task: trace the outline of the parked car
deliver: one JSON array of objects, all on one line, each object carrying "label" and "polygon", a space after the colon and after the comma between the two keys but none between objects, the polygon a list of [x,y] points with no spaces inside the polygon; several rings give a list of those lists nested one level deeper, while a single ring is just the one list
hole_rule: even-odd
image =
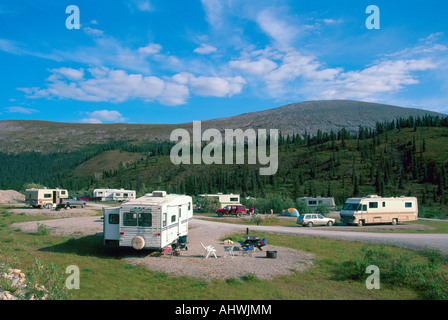
[{"label": "parked car", "polygon": [[239,205],[227,205],[223,208],[217,209],[217,213],[219,217],[222,217],[224,215],[237,215],[235,216],[240,217],[248,212],[245,206],[243,205],[237,204]]},{"label": "parked car", "polygon": [[312,227],[315,225],[324,225],[331,226],[335,224],[335,219],[331,218],[327,218],[319,214],[302,214],[298,217],[297,222],[297,224],[304,226]]},{"label": "parked car", "polygon": [[71,199],[61,199],[61,201],[59,204],[60,207],[67,208],[78,206],[82,207],[83,209],[86,205],[86,201],[85,200],[81,200],[79,197],[75,197]]}]

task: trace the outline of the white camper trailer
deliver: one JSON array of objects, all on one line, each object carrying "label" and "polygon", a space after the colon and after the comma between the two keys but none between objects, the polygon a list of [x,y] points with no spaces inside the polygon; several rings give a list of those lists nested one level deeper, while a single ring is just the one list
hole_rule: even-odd
[{"label": "white camper trailer", "polygon": [[104,209],[104,243],[115,242],[122,247],[132,247],[137,250],[146,249],[158,250],[175,242],[181,242],[186,243],[186,239],[188,232],[188,224],[193,215],[192,200],[190,196],[182,195],[168,194],[164,191],[153,191],[152,194],[148,194],[135,200],[128,202],[117,208]]},{"label": "white camper trailer", "polygon": [[236,205],[240,204],[240,195],[238,194],[225,194],[219,193],[217,194],[202,194],[198,195],[197,200],[196,208],[200,210],[200,205],[199,203],[201,198],[207,198],[205,197],[214,198],[218,200],[220,204],[220,208],[224,208],[227,205]]},{"label": "white camper trailer", "polygon": [[347,224],[356,224],[360,226],[370,223],[391,223],[395,225],[399,222],[410,221],[414,221],[418,219],[418,205],[417,198],[413,197],[401,197],[383,198],[376,195],[371,195],[361,198],[349,198],[340,212],[341,221]]},{"label": "white camper trailer", "polygon": [[68,193],[66,189],[31,189],[25,189],[25,204],[34,207],[43,207],[48,209],[53,207],[61,201],[59,200],[68,198]]},{"label": "white camper trailer", "polygon": [[93,193],[93,198],[99,198],[101,202],[102,201],[121,201],[134,200],[136,197],[136,191],[132,190],[116,189],[95,189]]},{"label": "white camper trailer", "polygon": [[332,211],[333,210],[337,207],[335,203],[334,198],[330,197],[326,198],[320,197],[302,197],[297,199],[298,201],[302,201],[303,202],[309,207],[315,209],[320,205],[326,205],[330,207]]}]

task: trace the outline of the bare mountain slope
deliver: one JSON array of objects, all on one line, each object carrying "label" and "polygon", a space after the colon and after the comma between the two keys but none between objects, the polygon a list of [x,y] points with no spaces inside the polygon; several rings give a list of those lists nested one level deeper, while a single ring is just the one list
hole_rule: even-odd
[{"label": "bare mountain slope", "polygon": [[[367,127],[372,127],[379,121],[389,121],[401,117],[432,115],[447,116],[430,111],[355,101],[339,100],[313,101],[292,104],[268,110],[243,114],[227,118],[214,119],[202,122],[202,130],[209,128],[225,129],[246,128],[261,129],[280,129],[283,134],[302,133],[306,132],[313,134],[320,130],[324,132],[337,131],[343,127],[352,132],[356,132],[360,125]],[[172,131],[177,128],[185,128],[191,130],[192,123],[176,124],[88,124],[51,122],[45,121],[5,120],[0,122],[0,151],[17,153],[27,151],[45,152],[77,150],[88,144],[100,144],[115,141],[161,141],[168,140]]]},{"label": "bare mountain slope", "polygon": [[281,107],[258,112],[248,113],[232,117],[212,120],[203,122],[203,127],[226,128],[276,128],[281,130],[283,134],[287,134],[298,133],[302,134],[306,131],[314,135],[319,129],[324,132],[328,132],[332,130],[336,131],[344,127],[351,132],[357,132],[361,124],[364,127],[374,127],[376,122],[389,121],[396,118],[414,116],[423,116],[426,114],[444,116],[438,113],[425,110],[399,107],[395,106],[380,104],[346,100],[333,100],[329,101],[313,101],[291,104]]}]

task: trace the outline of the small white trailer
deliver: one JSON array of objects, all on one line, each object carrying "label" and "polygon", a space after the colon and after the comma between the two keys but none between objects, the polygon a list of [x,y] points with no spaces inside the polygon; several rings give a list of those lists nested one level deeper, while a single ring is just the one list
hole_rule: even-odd
[{"label": "small white trailer", "polygon": [[333,211],[336,207],[336,205],[333,197],[323,198],[325,197],[303,197],[296,199],[299,201],[303,202],[309,207],[315,209],[320,205],[326,205],[330,207]]},{"label": "small white trailer", "polygon": [[104,238],[104,243],[115,242],[121,247],[132,247],[137,250],[146,249],[159,250],[174,243],[186,243],[186,238],[188,234],[188,224],[193,216],[192,197],[183,195],[168,194],[164,191],[154,191],[144,196],[124,204],[119,207],[104,209],[104,222],[103,226]]},{"label": "small white trailer", "polygon": [[240,204],[240,195],[238,194],[225,194],[219,193],[217,194],[202,194],[198,195],[197,200],[196,208],[200,210],[200,199],[203,198],[214,198],[218,200],[220,204],[220,208],[224,208],[227,205],[236,205]]},{"label": "small white trailer", "polygon": [[116,189],[95,189],[93,193],[93,197],[96,198],[100,198],[101,201],[122,201],[135,200],[136,198],[136,191],[134,190]]},{"label": "small white trailer", "polygon": [[395,225],[399,222],[418,220],[418,202],[416,197],[395,197],[385,198],[374,195],[369,195],[362,198],[349,198],[340,212],[341,222],[348,224],[356,224],[360,226],[371,223],[391,223]]}]

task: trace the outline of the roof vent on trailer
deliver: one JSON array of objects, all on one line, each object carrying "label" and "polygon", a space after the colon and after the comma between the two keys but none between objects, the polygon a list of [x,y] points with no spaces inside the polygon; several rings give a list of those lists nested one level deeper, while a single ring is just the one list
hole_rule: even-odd
[{"label": "roof vent on trailer", "polygon": [[367,195],[366,198],[379,198],[379,196],[377,195]]},{"label": "roof vent on trailer", "polygon": [[153,191],[152,194],[153,197],[165,197],[167,193],[165,192],[167,191]]}]

